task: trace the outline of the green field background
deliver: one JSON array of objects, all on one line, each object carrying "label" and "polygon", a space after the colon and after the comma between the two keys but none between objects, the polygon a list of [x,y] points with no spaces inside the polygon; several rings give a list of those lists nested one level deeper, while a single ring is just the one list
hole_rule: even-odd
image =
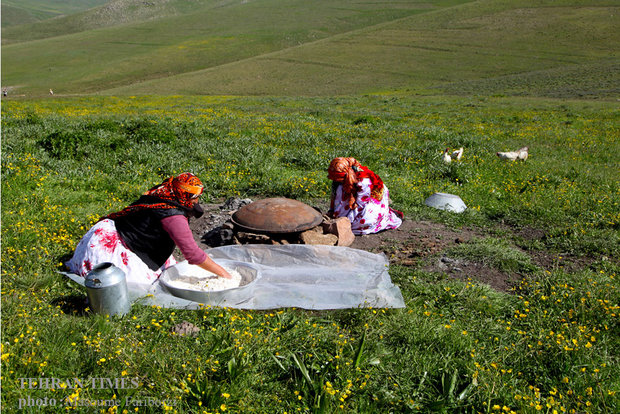
[{"label": "green field background", "polygon": [[[119,411],[139,409],[130,402],[158,397],[173,412],[540,412],[613,412],[618,406],[618,253],[619,242],[618,117],[615,103],[495,98],[402,98],[377,96],[338,98],[135,97],[61,98],[3,103],[2,202],[3,407],[15,408],[23,398],[55,398],[64,405],[89,413],[94,408],[77,404],[116,399]],[[196,312],[135,305],[128,317],[116,321],[84,311],[84,291],[56,272],[87,228],[101,216],[123,207],[152,185],[171,175],[190,169],[206,183],[205,202],[221,202],[227,197],[285,196],[311,203],[325,203],[328,197],[327,163],[333,156],[354,156],[377,171],[389,186],[394,206],[404,211],[408,220],[432,220],[454,228],[473,226],[489,234],[452,253],[469,260],[479,260],[521,280],[510,293],[499,292],[475,281],[461,282],[416,267],[390,266],[390,274],[404,295],[407,308],[312,312],[293,308],[261,312],[208,308]],[[125,378],[139,381],[138,389],[118,390],[85,388],[21,389],[20,378]],[[470,209],[459,215],[427,208],[422,201],[436,190],[460,195]],[[494,151],[513,149],[529,144],[531,157],[524,163],[503,163]],[[466,147],[463,161],[445,166],[439,158],[444,147]],[[170,330],[183,320],[202,328],[197,338],[178,337]],[[533,258],[541,254],[554,256],[552,267],[540,267]],[[541,240],[520,237],[527,228],[545,233]],[[585,260],[586,266],[574,268],[571,263]],[[161,406],[145,412],[164,412]]]}]

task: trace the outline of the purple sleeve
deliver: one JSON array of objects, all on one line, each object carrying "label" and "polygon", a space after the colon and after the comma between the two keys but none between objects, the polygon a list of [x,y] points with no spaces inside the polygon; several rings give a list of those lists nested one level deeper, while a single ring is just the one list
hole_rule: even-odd
[{"label": "purple sleeve", "polygon": [[163,228],[170,236],[182,253],[185,259],[191,264],[199,264],[205,261],[207,257],[206,253],[196,244],[189,226],[188,219],[183,215],[173,215],[163,218],[161,221]]}]

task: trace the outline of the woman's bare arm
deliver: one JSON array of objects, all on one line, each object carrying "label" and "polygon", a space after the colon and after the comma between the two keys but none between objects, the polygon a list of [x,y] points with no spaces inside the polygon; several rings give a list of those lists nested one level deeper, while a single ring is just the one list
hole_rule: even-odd
[{"label": "woman's bare arm", "polygon": [[213,273],[219,276],[227,279],[231,279],[232,277],[224,268],[215,262],[208,256],[207,256],[204,262],[196,265],[203,269]]}]

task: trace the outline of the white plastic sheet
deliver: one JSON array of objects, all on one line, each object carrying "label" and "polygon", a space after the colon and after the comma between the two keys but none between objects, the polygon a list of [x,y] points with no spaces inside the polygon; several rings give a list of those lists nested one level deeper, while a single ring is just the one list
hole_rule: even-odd
[{"label": "white plastic sheet", "polygon": [[[371,307],[388,308],[401,308],[405,307],[400,289],[392,283],[388,271],[389,263],[385,255],[345,247],[331,246],[296,245],[233,245],[206,250],[207,254],[217,262],[241,262],[250,264],[260,272],[260,277],[247,285],[237,288],[219,292],[215,295],[206,295],[202,303],[213,306],[246,309],[269,309],[289,307],[317,310]],[[130,291],[132,297],[149,294],[138,299],[139,303],[165,307],[194,309],[201,306],[199,302],[188,300],[172,295],[163,284],[156,282],[148,292]]]}]

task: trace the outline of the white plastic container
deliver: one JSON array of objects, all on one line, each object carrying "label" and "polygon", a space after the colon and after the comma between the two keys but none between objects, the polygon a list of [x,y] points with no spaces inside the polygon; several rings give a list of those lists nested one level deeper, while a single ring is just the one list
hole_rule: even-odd
[{"label": "white plastic container", "polygon": [[435,193],[426,199],[425,202],[426,205],[434,208],[459,213],[463,212],[467,208],[464,202],[459,196],[451,194],[443,193]]}]

